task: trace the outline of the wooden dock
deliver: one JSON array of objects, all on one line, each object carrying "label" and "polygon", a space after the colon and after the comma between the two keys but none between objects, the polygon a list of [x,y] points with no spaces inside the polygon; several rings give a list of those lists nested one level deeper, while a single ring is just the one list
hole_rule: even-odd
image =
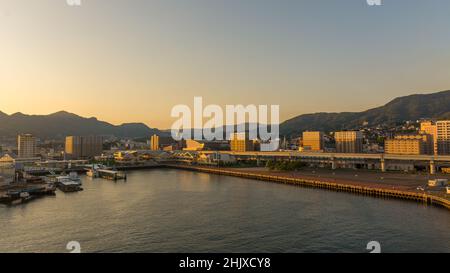
[{"label": "wooden dock", "polygon": [[444,207],[450,210],[450,199],[426,193],[416,192],[401,190],[373,187],[361,185],[356,185],[341,183],[323,181],[315,179],[295,178],[283,176],[269,175],[265,175],[241,171],[230,170],[195,166],[171,164],[165,167],[180,169],[202,172],[207,173],[253,179],[264,181],[308,187],[320,188],[325,189],[359,194],[377,197],[392,198],[415,201],[417,202]]}]

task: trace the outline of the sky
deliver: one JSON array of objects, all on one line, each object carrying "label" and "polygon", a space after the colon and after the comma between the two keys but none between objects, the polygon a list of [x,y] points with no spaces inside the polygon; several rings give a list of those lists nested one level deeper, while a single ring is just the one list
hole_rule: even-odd
[{"label": "sky", "polygon": [[365,0],[178,0],[81,0],[82,5],[77,7],[67,5],[66,0],[0,0],[0,110],[6,113],[47,114],[64,110],[88,117],[94,117],[116,124],[127,122],[143,122],[152,127],[167,129],[176,120],[170,116],[172,107],[179,104],[193,105],[194,96],[202,96],[205,104],[280,105],[280,118],[285,120],[304,113],[324,112],[359,111],[385,104],[395,97],[418,93],[429,93],[450,89],[450,0],[383,0],[383,6],[368,6]]}]

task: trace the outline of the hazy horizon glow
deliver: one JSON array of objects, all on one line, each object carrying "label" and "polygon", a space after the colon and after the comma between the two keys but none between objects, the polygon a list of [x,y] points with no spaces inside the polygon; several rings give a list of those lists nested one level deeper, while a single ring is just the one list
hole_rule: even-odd
[{"label": "hazy horizon glow", "polygon": [[280,120],[285,120],[300,114],[315,112],[361,111],[384,104],[395,97],[418,93],[428,93],[450,89],[450,16],[450,0],[406,1],[384,0],[382,7],[369,7],[364,0],[333,1],[319,0],[304,1],[294,0],[271,1],[265,0],[162,0],[158,1],[132,0],[82,0],[82,7],[69,7],[64,0],[0,0],[0,111],[7,113],[47,114],[63,110],[87,117],[94,117],[116,124],[131,122],[143,122],[152,127],[168,129],[174,120],[170,115],[171,108],[178,104],[192,105],[194,96],[202,96],[206,104],[280,105]]}]

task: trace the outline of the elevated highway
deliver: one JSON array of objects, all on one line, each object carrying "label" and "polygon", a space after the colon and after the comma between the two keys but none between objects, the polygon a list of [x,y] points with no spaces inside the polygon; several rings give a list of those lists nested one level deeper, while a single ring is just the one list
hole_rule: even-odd
[{"label": "elevated highway", "polygon": [[389,162],[404,163],[410,163],[412,162],[424,164],[428,167],[431,174],[435,174],[437,165],[450,165],[450,155],[407,155],[385,154],[350,153],[332,153],[310,152],[287,151],[273,152],[244,152],[222,151],[203,151],[200,153],[209,154],[225,154],[232,155],[239,159],[253,159],[258,161],[262,161],[282,159],[301,160],[307,162],[319,162],[331,165],[332,169],[336,169],[339,165],[352,164],[358,164],[367,165],[369,169],[378,167],[382,171],[386,171]]}]

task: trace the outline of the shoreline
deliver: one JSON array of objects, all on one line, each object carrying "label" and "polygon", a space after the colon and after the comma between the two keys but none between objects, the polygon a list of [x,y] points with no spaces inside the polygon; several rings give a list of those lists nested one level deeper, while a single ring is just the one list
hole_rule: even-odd
[{"label": "shoreline", "polygon": [[348,183],[341,181],[326,181],[326,179],[295,177],[289,176],[288,173],[272,175],[254,172],[246,170],[231,169],[203,166],[193,166],[173,164],[164,164],[163,167],[208,173],[212,174],[238,177],[276,183],[287,184],[297,186],[317,188],[338,191],[383,198],[392,198],[401,200],[414,201],[420,203],[427,204],[450,209],[450,199],[427,193],[423,193],[400,189],[391,189],[378,185],[368,185],[363,182],[356,182]]}]

